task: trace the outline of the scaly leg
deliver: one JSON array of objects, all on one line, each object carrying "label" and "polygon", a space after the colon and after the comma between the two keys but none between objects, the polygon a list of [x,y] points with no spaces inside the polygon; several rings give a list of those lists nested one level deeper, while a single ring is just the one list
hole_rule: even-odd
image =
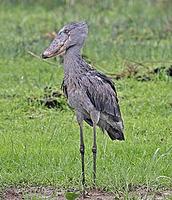
[{"label": "scaly leg", "polygon": [[83,194],[83,198],[85,198],[85,178],[84,163],[84,155],[85,149],[84,145],[83,130],[83,123],[80,123],[80,151],[81,155],[82,167],[82,180]]},{"label": "scaly leg", "polygon": [[93,123],[93,145],[92,149],[93,155],[93,184],[95,188],[96,185],[96,157],[97,151],[96,136],[96,125],[98,124],[100,116],[100,112],[95,110],[91,112],[90,111],[90,116]]},{"label": "scaly leg", "polygon": [[93,184],[95,188],[96,185],[96,157],[97,151],[96,136],[96,125],[93,125],[93,145],[92,149],[93,155]]},{"label": "scaly leg", "polygon": [[77,119],[80,129],[80,152],[81,156],[82,168],[82,182],[83,196],[83,200],[85,197],[85,178],[84,163],[84,155],[85,149],[84,144],[83,129],[83,117],[82,113],[78,112],[76,112]]}]

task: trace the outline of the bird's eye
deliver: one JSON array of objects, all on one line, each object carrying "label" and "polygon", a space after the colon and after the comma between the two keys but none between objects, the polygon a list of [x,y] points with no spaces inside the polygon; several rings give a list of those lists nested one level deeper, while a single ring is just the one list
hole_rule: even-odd
[{"label": "bird's eye", "polygon": [[68,34],[69,32],[70,31],[66,29],[65,31],[64,29],[64,33]]}]

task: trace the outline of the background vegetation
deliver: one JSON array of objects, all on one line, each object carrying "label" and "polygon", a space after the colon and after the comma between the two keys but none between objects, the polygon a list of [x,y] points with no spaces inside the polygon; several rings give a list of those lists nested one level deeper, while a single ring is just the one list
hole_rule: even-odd
[{"label": "background vegetation", "polygon": [[[115,80],[125,125],[126,142],[113,142],[99,130],[98,137],[97,186],[112,191],[122,192],[126,195],[132,186],[144,185],[155,188],[164,187],[170,188],[172,184],[172,80],[168,72],[172,63],[172,11],[172,2],[167,0],[145,0],[141,1],[133,0],[111,0],[107,1],[89,0],[85,1],[69,0],[36,1],[30,0],[0,0],[0,114],[0,187],[3,188],[12,185],[18,186],[43,185],[51,185],[62,188],[80,188],[81,169],[79,149],[79,130],[73,113],[66,105],[64,99],[60,99],[60,108],[50,109],[40,104],[40,99],[45,97],[45,88],[50,87],[54,90],[59,90],[63,75],[63,69],[58,60],[52,60],[56,65],[50,65],[29,55],[27,51],[31,51],[39,55],[46,48],[53,36],[53,31],[58,31],[63,25],[72,21],[86,20],[89,25],[89,34],[83,53],[95,68],[114,77],[118,74],[120,80]],[[92,186],[92,129],[85,124],[86,166],[86,176],[88,187]]]}]

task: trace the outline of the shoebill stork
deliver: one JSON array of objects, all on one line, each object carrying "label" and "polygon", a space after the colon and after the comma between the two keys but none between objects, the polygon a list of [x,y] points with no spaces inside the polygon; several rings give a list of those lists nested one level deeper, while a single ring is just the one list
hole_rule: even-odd
[{"label": "shoebill stork", "polygon": [[112,80],[105,75],[99,72],[94,69],[82,58],[81,54],[81,50],[88,33],[88,28],[87,23],[83,22],[74,22],[64,26],[58,33],[50,45],[42,54],[42,58],[45,59],[60,55],[63,56],[64,74],[64,79],[62,85],[64,93],[68,100],[69,105],[75,110],[76,114],[77,121],[79,125],[80,129],[80,149],[82,164],[82,174],[83,196],[85,195],[85,185],[84,162],[84,148],[83,121],[89,124],[93,129],[93,145],[92,149],[93,155],[93,182],[95,187],[96,175],[96,155],[97,151],[96,136],[96,126],[100,127],[102,130],[106,131],[109,136],[112,140],[124,140],[124,136],[123,131],[124,128],[118,101],[116,90]]}]

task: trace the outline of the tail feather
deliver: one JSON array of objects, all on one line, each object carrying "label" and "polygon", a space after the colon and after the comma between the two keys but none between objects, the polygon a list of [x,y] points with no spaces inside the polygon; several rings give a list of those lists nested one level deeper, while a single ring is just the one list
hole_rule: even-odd
[{"label": "tail feather", "polygon": [[114,140],[125,140],[123,130],[124,128],[122,119],[119,121],[115,121],[113,117],[102,113],[98,125],[105,130],[106,130],[106,131],[111,139]]},{"label": "tail feather", "polygon": [[[111,139],[114,140],[125,140],[123,132],[123,123],[122,121],[118,122],[115,122],[112,118],[108,117],[108,119],[105,115],[101,115],[101,117],[98,123],[98,125],[101,129],[106,131]],[[84,120],[91,126],[93,126],[93,123],[91,119],[87,117],[85,117]]]},{"label": "tail feather", "polygon": [[109,136],[112,140],[125,140],[123,132],[111,126],[109,127],[106,129],[105,129],[107,132]]}]

